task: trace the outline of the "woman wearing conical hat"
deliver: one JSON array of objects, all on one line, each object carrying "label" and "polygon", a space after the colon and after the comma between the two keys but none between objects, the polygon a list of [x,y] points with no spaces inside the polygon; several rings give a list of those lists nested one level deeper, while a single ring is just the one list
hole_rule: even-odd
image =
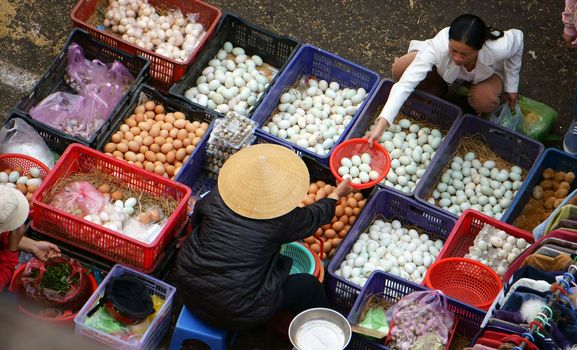
[{"label": "woman wearing conical hat", "polygon": [[308,192],[309,175],[306,165],[296,154],[281,146],[268,144],[260,144],[239,151],[226,161],[219,174],[218,185],[211,193],[196,203],[192,220],[195,229],[182,248],[177,261],[177,283],[185,305],[194,314],[206,322],[219,328],[236,329],[247,328],[266,321],[278,312],[284,310],[296,313],[314,307],[327,307],[327,301],[322,285],[313,275],[305,274],[288,275],[293,261],[279,253],[282,244],[300,240],[311,235],[320,227],[331,222],[338,198],[353,190],[343,181],[329,196],[303,208],[297,207]]}]

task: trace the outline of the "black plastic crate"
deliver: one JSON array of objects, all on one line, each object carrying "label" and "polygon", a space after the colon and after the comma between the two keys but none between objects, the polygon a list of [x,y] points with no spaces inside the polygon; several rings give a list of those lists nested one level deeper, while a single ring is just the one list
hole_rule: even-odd
[{"label": "black plastic crate", "polygon": [[[150,100],[158,104],[162,104],[167,112],[179,111],[185,114],[185,118],[190,121],[206,122],[210,125],[206,133],[202,138],[203,140],[208,138],[212,129],[212,123],[217,116],[209,112],[205,109],[198,108],[192,105],[187,101],[179,98],[171,97],[161,94],[154,87],[144,84],[137,89],[131,97],[130,101],[126,103],[124,108],[118,112],[113,118],[114,122],[96,147],[97,149],[102,151],[104,147],[110,140],[112,136],[120,127],[127,117],[131,115],[138,104],[142,93]],[[188,162],[192,161],[193,157],[200,149],[201,141],[182,168],[184,169]]]},{"label": "black plastic crate", "polygon": [[[298,49],[300,45],[298,42],[291,38],[275,34],[251,24],[231,13],[227,13],[223,17],[215,34],[202,51],[199,57],[190,67],[184,76],[170,88],[170,94],[185,99],[197,107],[205,108],[205,107],[191,102],[184,97],[185,92],[196,85],[197,78],[202,75],[202,71],[207,67],[209,61],[212,60],[227,41],[231,42],[235,46],[242,47],[248,56],[258,55],[262,58],[264,62],[280,70],[247,115],[250,119],[250,117],[262,100],[268,89],[273,83]],[[213,111],[221,115],[219,111]]]},{"label": "black plastic crate", "polygon": [[[50,134],[52,139],[61,139],[60,143],[65,144],[65,147],[58,147],[61,153],[69,144],[77,142],[93,148],[98,144],[114,120],[118,110],[122,108],[132,92],[142,83],[149,79],[149,70],[150,62],[142,57],[125,53],[106,44],[95,40],[86,32],[75,28],[71,33],[59,56],[54,60],[44,75],[33,88],[32,92],[17,103],[16,108],[23,112],[23,118],[43,134]],[[64,77],[68,63],[67,57],[68,49],[73,43],[78,44],[84,51],[85,57],[90,60],[97,59],[105,63],[120,62],[128,69],[135,79],[133,84],[120,100],[118,104],[102,127],[88,139],[69,135],[64,132],[33,119],[28,113],[30,109],[37,105],[51,94],[60,91],[64,92],[75,93],[71,87],[66,84]]]}]

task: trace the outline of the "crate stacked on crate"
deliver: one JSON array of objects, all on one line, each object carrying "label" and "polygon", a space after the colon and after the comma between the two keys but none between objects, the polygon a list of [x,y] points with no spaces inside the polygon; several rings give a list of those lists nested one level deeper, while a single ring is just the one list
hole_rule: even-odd
[{"label": "crate stacked on crate", "polygon": [[[398,277],[382,271],[375,271],[370,276],[367,282],[354,302],[354,304],[349,313],[347,318],[351,325],[358,324],[365,308],[370,299],[377,298],[386,302],[386,303],[393,304],[405,296],[415,292],[429,290],[425,287],[402,279]],[[479,309],[472,307],[452,298],[447,297],[447,309],[455,315],[456,328],[454,328],[454,334],[450,334],[450,338],[448,343],[446,349],[458,347],[450,347],[451,341],[457,338],[473,338],[477,332],[485,316],[485,312]],[[389,350],[382,340],[378,340],[363,336],[353,333],[350,345],[352,349],[361,350]]]},{"label": "crate stacked on crate", "polygon": [[[152,0],[145,2],[142,6],[152,6],[159,15],[163,16],[180,11],[185,22],[190,17],[197,23],[201,24],[206,33],[197,41],[196,46],[187,47],[185,57],[176,58],[168,56],[168,46],[160,47],[160,43],[167,42],[170,37],[166,31],[173,28],[165,28],[159,20],[153,23],[151,15],[153,11],[148,7],[140,14],[138,8],[134,12],[138,19],[138,28],[132,28],[139,33],[144,29],[149,30],[151,25],[157,24],[156,35],[158,41],[150,41],[155,46],[147,48],[143,42],[134,41],[135,33],[129,33],[124,23],[122,30],[126,30],[124,36],[114,32],[114,28],[118,32],[119,28],[108,27],[104,26],[115,19],[115,13],[109,18],[108,0],[80,0],[72,11],[71,15],[74,25],[87,31],[95,38],[123,51],[146,58],[151,61],[150,72],[154,85],[165,91],[185,74],[187,69],[197,58],[205,45],[213,36],[221,17],[221,11],[217,8],[199,0]],[[185,33],[193,35],[198,30],[194,26],[190,30],[187,26]],[[173,42],[179,42],[184,39],[182,35],[177,37],[175,33]],[[162,35],[158,34],[159,29],[163,31]],[[180,48],[172,46],[172,50]],[[165,37],[164,42],[160,37]]]},{"label": "crate stacked on crate", "polygon": [[[222,114],[230,109],[249,117],[263,98],[269,86],[273,83],[299,47],[299,43],[291,38],[279,36],[249,23],[233,14],[225,14],[212,40],[210,40],[197,59],[182,78],[171,87],[170,94],[190,100],[193,104],[208,108]],[[219,70],[223,74],[216,74]],[[216,79],[218,83],[212,83]]]},{"label": "crate stacked on crate", "polygon": [[475,260],[488,266],[493,269],[501,278],[506,271],[511,263],[526,249],[534,242],[533,236],[528,232],[495,219],[480,212],[468,209],[459,218],[445,245],[439,254],[438,260],[454,257],[463,257]]},{"label": "crate stacked on crate", "polygon": [[[75,327],[75,334],[86,337],[114,349],[147,350],[156,349],[170,328],[171,320],[171,315],[173,300],[176,288],[166,283],[119,264],[116,264],[74,319]],[[147,291],[151,297],[159,301],[155,305],[155,312],[151,317],[153,318],[144,332],[141,336],[123,337],[123,333],[117,334],[111,334],[90,324],[89,318],[94,317],[96,314],[89,316],[89,313],[96,307],[100,300],[105,294],[106,288],[112,278],[120,277],[121,276],[127,276],[132,277],[144,282]]]},{"label": "crate stacked on crate", "polygon": [[[416,184],[423,175],[440,144],[441,138],[445,136],[462,114],[461,108],[432,95],[418,91],[414,91],[405,102],[392,125],[384,132],[379,141],[387,150],[391,156],[391,169],[385,180],[380,184],[407,195],[412,195]],[[383,79],[372,96],[367,102],[349,133],[346,139],[366,137],[377,121],[377,117],[388,99],[391,90],[395,82],[389,79]]]},{"label": "crate stacked on crate", "polygon": [[191,191],[187,187],[81,145],[76,144],[70,146],[34,195],[33,202],[35,207],[32,228],[41,233],[112,261],[127,264],[147,273],[153,271],[166,258],[168,245],[184,228],[188,222],[186,211]]},{"label": "crate stacked on crate", "polygon": [[124,109],[116,116],[116,120],[97,148],[107,154],[126,161],[148,171],[173,179],[189,160],[198,150],[198,146],[209,136],[215,116],[210,113],[192,106],[184,100],[165,96],[149,85],[141,85],[136,91]]},{"label": "crate stacked on crate", "polygon": [[[270,134],[271,140],[276,143],[291,145],[298,151],[326,165],[333,147],[344,139],[368,100],[373,94],[380,80],[376,73],[328,52],[310,45],[302,45],[264,97],[251,118],[259,124],[260,129]],[[324,103],[325,100],[334,101],[334,107]]]},{"label": "crate stacked on crate", "polygon": [[[341,312],[345,313],[349,311],[356,297],[372,271],[376,269],[381,269],[407,279],[411,278],[421,280],[427,267],[431,265],[434,259],[442,247],[442,243],[447,239],[456,222],[454,218],[426,203],[422,203],[387,188],[381,188],[374,193],[328,266],[327,293],[330,303]],[[401,236],[409,238],[404,244],[396,241]],[[419,270],[420,278],[412,274]]]},{"label": "crate stacked on crate", "polygon": [[[92,38],[83,30],[75,29],[71,33],[61,53],[52,63],[45,74],[36,84],[31,93],[18,102],[16,109],[24,113],[19,113],[19,117],[23,118],[37,130],[47,142],[50,148],[57,153],[61,154],[71,143],[80,143],[94,148],[101,140],[110,127],[115,122],[114,118],[123,107],[130,94],[143,82],[149,79],[149,61],[141,57],[123,52],[97,40]],[[36,106],[53,93],[60,92],[73,93],[73,88],[65,81],[68,64],[68,49],[74,44],[79,45],[84,51],[87,60],[92,60],[96,59],[108,64],[116,61],[122,63],[135,79],[101,127],[90,138],[84,138],[80,136],[73,136],[56,128],[33,119],[30,115],[30,110]]]},{"label": "crate stacked on crate", "polygon": [[430,203],[442,208],[457,218],[465,210],[471,208],[485,213],[498,219],[508,210],[512,199],[543,150],[542,144],[529,138],[476,116],[465,115],[454,126],[437,152],[414,192],[416,198],[421,201]]},{"label": "crate stacked on crate", "polygon": [[577,157],[553,148],[548,148],[538,159],[511,204],[510,209],[502,218],[503,221],[528,231],[532,231],[536,226],[548,218],[555,208],[559,206],[567,196],[577,189],[577,183],[574,179],[577,168]]}]

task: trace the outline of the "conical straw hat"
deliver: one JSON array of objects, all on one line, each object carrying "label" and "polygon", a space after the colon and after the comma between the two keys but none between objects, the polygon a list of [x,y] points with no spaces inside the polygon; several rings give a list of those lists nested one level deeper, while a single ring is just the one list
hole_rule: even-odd
[{"label": "conical straw hat", "polygon": [[293,152],[282,146],[270,144],[259,144],[244,149],[236,153],[226,161],[220,171],[218,179],[218,189],[226,205],[237,214],[254,219],[268,219],[282,216],[297,207],[307,193],[309,185],[309,174],[305,163]]}]

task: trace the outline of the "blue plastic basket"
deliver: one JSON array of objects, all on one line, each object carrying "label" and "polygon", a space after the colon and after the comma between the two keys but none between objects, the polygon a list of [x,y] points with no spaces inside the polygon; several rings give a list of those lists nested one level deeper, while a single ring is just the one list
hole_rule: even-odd
[{"label": "blue plastic basket", "polygon": [[[510,206],[509,210],[505,213],[501,220],[507,223],[512,224],[518,216],[522,213],[525,206],[531,197],[533,188],[543,179],[542,174],[545,169],[550,168],[556,171],[577,171],[577,157],[557,149],[553,148],[547,148],[540,156],[535,163],[534,167],[530,171]],[[577,188],[577,181],[574,181],[570,189],[569,194]]]},{"label": "blue plastic basket", "polygon": [[[162,339],[170,327],[171,321],[171,312],[173,300],[176,288],[164,282],[137,271],[124,266],[117,263],[111,270],[74,319],[75,327],[75,334],[87,337],[95,341],[106,345],[111,348],[126,350],[149,350],[156,349]],[[85,324],[88,312],[93,308],[100,298],[104,296],[105,289],[111,278],[124,275],[128,275],[136,277],[146,285],[147,290],[150,295],[156,295],[162,298],[164,302],[161,308],[157,310],[156,315],[144,334],[140,339],[132,341],[128,341],[116,336],[100,331]]]},{"label": "blue plastic basket", "polygon": [[347,315],[361,289],[362,288],[335,274],[361,233],[371,224],[376,216],[380,215],[389,220],[397,219],[404,225],[410,225],[415,226],[432,235],[446,241],[457,220],[427,203],[421,203],[404,195],[394,192],[387,188],[379,188],[368,201],[365,207],[336,252],[328,267],[327,286],[327,295],[332,305],[340,312]]},{"label": "blue plastic basket", "polygon": [[[449,131],[462,114],[462,110],[457,106],[430,94],[415,90],[408,98],[403,105],[400,112],[416,120],[425,121],[436,125],[443,130]],[[391,90],[395,82],[390,79],[383,79],[379,84],[375,92],[367,102],[364,108],[360,113],[358,118],[345,139],[358,138],[363,138],[378,115],[377,113],[387,101]],[[393,188],[385,186],[398,193],[411,196],[413,192],[406,193]],[[385,187],[384,183],[378,185]]]},{"label": "blue plastic basket", "polygon": [[288,257],[292,259],[293,263],[291,267],[290,274],[300,274],[304,273],[309,274],[313,274],[315,269],[316,264],[313,256],[311,252],[305,247],[303,245],[296,242],[290,242],[292,243],[284,244],[281,248],[281,254]]},{"label": "blue plastic basket", "polygon": [[[375,91],[379,81],[378,74],[334,54],[310,45],[303,44],[269,90],[266,96],[253,114],[252,119],[258,123],[260,128],[264,125],[278,105],[280,97],[286,88],[291,87],[302,75],[311,75],[329,81],[336,81],[342,86],[352,88],[364,88],[367,92],[367,96],[357,112],[335,145],[343,141],[366,104]],[[304,154],[326,165],[330,156],[330,152],[322,156],[275,136],[271,136],[275,143],[288,144]]]},{"label": "blue plastic basket", "polygon": [[[347,318],[350,324],[357,324],[364,308],[369,298],[373,295],[382,296],[386,301],[393,303],[412,292],[429,290],[427,287],[410,282],[382,271],[377,270],[372,273],[356,300]],[[471,338],[477,333],[485,315],[484,311],[470,306],[449,297],[447,297],[448,310],[454,313],[457,323],[456,333]],[[350,349],[361,350],[389,350],[390,348],[382,344],[382,340],[375,340],[353,333],[350,345]]]},{"label": "blue plastic basket", "polygon": [[[518,166],[529,172],[545,147],[541,143],[511,130],[476,116],[470,115],[464,115],[453,127],[435,154],[430,165],[415,188],[414,193],[415,197],[421,202],[426,203],[429,196],[432,192],[442,175],[447,164],[451,162],[455,153],[458,149],[462,138],[478,135],[483,137],[492,151],[503,159]],[[455,214],[445,211],[449,215],[457,217]],[[511,210],[510,206],[504,214]]]}]

